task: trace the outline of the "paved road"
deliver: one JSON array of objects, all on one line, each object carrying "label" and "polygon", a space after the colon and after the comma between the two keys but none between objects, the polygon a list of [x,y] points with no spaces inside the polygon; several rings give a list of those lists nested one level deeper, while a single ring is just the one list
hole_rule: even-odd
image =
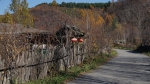
[{"label": "paved road", "polygon": [[87,73],[83,75],[82,75],[74,80],[67,83],[68,84],[150,84],[150,57],[144,56],[146,55],[141,54],[126,50],[122,50],[116,49],[116,50],[118,53],[118,57],[115,58],[111,60],[104,65],[99,67],[99,69],[95,70],[94,69],[91,73]]}]

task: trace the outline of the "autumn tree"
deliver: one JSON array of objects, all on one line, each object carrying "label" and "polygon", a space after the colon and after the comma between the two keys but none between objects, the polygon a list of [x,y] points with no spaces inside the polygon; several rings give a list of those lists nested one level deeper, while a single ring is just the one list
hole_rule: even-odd
[{"label": "autumn tree", "polygon": [[94,8],[91,4],[90,6],[90,9],[93,10],[94,10]]},{"label": "autumn tree", "polygon": [[12,24],[13,23],[12,16],[9,12],[8,13],[7,11],[2,19],[3,24],[4,23],[8,23]]},{"label": "autumn tree", "polygon": [[86,11],[84,9],[80,9],[81,19],[84,19],[85,21],[86,15]]},{"label": "autumn tree", "polygon": [[29,25],[27,26],[33,26],[33,18],[29,11],[28,6],[28,4],[26,0],[21,0],[23,1],[17,0],[12,0],[12,3],[10,5],[10,7],[9,7],[12,12],[14,12],[14,16],[13,20],[17,23],[21,24],[25,26]]},{"label": "autumn tree", "polygon": [[98,25],[102,26],[105,22],[105,21],[102,16],[98,15],[96,23],[96,25]]},{"label": "autumn tree", "polygon": [[2,15],[0,18],[0,23],[2,23]]},{"label": "autumn tree", "polygon": [[[149,27],[149,21],[150,23],[149,19],[150,15],[149,8],[150,7],[149,3],[150,1],[148,0],[117,0],[121,2],[117,3],[119,2],[115,3],[114,7],[109,7],[112,9],[108,11],[110,12],[108,13],[115,13],[117,18],[119,22],[120,23],[124,25],[122,26],[124,31],[125,31],[124,34],[125,39],[127,43],[127,44],[134,45],[135,45],[136,42],[136,46],[140,45],[137,42],[140,42],[142,46],[148,45],[149,47],[150,45],[149,37],[150,39],[149,30],[150,32]],[[139,40],[137,41],[135,42],[135,40]],[[115,23],[115,22],[116,21],[112,22]],[[143,40],[142,41],[142,42],[139,41]],[[116,26],[115,24],[114,27]]]},{"label": "autumn tree", "polygon": [[53,3],[52,1],[51,6],[58,6],[57,2],[55,1],[57,0],[53,0]]},{"label": "autumn tree", "polygon": [[89,18],[91,27],[95,25],[95,19],[94,14],[92,10],[88,10]]},{"label": "autumn tree", "polygon": [[82,28],[84,28],[84,30],[87,31],[86,28],[87,27],[84,27],[86,24],[87,23],[85,23],[87,18],[87,14],[85,9],[81,9],[79,10],[80,14],[79,12],[80,16],[79,19],[80,17],[80,21],[78,21],[78,24],[82,26]]},{"label": "autumn tree", "polygon": [[108,26],[112,26],[113,20],[113,18],[114,20],[113,15],[107,14],[106,15],[105,20],[107,25],[108,23]]}]

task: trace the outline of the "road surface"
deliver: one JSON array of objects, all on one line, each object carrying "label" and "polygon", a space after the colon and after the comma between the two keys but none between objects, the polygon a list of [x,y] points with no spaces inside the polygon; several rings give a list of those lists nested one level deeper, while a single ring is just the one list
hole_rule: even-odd
[{"label": "road surface", "polygon": [[104,65],[100,66],[98,69],[94,70],[89,73],[87,73],[78,77],[74,80],[67,83],[68,84],[150,84],[150,57],[147,56],[142,54],[137,53],[127,50],[122,50],[116,49],[117,53],[118,51],[118,56],[115,58],[114,58],[108,62]]}]

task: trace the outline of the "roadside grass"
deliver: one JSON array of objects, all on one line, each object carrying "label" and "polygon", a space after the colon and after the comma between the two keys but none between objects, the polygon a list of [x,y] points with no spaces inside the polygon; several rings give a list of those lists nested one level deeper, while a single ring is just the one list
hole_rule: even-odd
[{"label": "roadside grass", "polygon": [[136,50],[133,48],[128,48],[120,46],[116,47],[113,48],[118,49],[129,50]]},{"label": "roadside grass", "polygon": [[145,52],[143,53],[150,57],[150,52]]},{"label": "roadside grass", "polygon": [[52,78],[48,77],[45,77],[47,78],[41,80],[37,80],[25,83],[26,84],[64,84],[68,81],[70,81],[77,77],[78,76],[85,73],[89,72],[89,71],[97,68],[101,65],[105,63],[109,60],[117,55],[117,52],[114,50],[112,50],[110,54],[105,54],[94,56],[91,58],[86,58],[83,64],[81,64],[77,66],[75,66],[69,69],[67,73],[63,72],[65,71],[60,71],[58,75],[57,76]]},{"label": "roadside grass", "polygon": [[139,50],[135,50],[136,52],[144,54],[150,57],[150,51],[144,51],[137,49]]}]

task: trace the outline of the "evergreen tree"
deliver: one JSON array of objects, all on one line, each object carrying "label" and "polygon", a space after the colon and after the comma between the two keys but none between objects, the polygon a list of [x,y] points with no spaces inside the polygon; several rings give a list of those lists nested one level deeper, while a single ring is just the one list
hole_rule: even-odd
[{"label": "evergreen tree", "polygon": [[[107,3],[79,3],[71,2],[67,3],[63,2],[60,4],[59,5],[60,7],[64,7],[73,8],[73,7],[80,8],[91,8],[92,5],[94,9],[95,8],[101,8],[105,7],[106,8],[110,6],[111,5],[110,1]],[[53,3],[54,5],[56,2],[56,0],[54,0],[51,4]]]}]

